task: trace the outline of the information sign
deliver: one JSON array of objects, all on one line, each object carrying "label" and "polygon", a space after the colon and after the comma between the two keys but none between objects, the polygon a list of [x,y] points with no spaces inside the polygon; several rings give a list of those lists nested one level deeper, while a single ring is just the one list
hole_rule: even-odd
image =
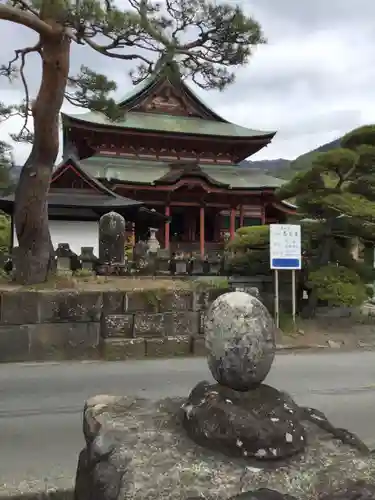
[{"label": "information sign", "polygon": [[301,229],[300,225],[284,224],[270,224],[270,261],[271,269],[276,270],[294,270],[301,269],[302,256],[301,253]]}]

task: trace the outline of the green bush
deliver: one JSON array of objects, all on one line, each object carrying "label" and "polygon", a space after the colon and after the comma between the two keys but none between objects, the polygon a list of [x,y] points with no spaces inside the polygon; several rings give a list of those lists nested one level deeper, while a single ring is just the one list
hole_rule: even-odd
[{"label": "green bush", "polygon": [[261,226],[252,226],[239,228],[236,232],[234,239],[227,244],[227,250],[235,252],[244,252],[248,250],[252,250],[269,249],[269,225],[263,225]]},{"label": "green bush", "polygon": [[326,301],[329,305],[334,306],[346,305],[347,306],[357,306],[362,304],[368,297],[371,292],[363,282],[358,274],[353,270],[343,266],[338,266],[334,264],[330,264],[315,271],[309,272],[309,286],[316,291],[319,300]]},{"label": "green bush", "polygon": [[11,242],[11,222],[9,217],[3,214],[0,214],[0,256],[4,257],[9,255],[9,253]]},{"label": "green bush", "polygon": [[269,254],[269,226],[264,225],[262,226],[257,226],[243,227],[237,230],[234,239],[227,244],[227,250],[232,253],[231,257],[228,259],[226,267],[228,273],[236,275],[248,276],[261,274],[266,275],[270,273]]}]

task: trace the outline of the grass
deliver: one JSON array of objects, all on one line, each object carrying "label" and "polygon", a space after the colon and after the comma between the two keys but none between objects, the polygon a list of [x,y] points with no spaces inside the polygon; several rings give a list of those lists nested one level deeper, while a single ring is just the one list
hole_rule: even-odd
[{"label": "grass", "polygon": [[0,291],[7,291],[24,290],[31,291],[66,290],[101,291],[118,290],[122,291],[143,290],[154,290],[158,289],[169,290],[200,290],[216,288],[228,288],[228,279],[220,277],[206,277],[194,279],[190,279],[182,277],[161,277],[139,276],[129,277],[107,276],[98,276],[87,270],[83,269],[73,273],[69,271],[59,272],[45,283],[34,285],[19,285],[11,281],[7,275],[0,275]]}]

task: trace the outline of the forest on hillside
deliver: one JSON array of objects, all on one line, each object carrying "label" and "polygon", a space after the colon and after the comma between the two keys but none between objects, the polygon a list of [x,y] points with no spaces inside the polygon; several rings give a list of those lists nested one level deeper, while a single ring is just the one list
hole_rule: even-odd
[{"label": "forest on hillside", "polygon": [[310,167],[314,156],[320,153],[326,152],[332,149],[337,148],[340,144],[341,138],[330,142],[319,147],[300,156],[294,160],[282,159],[251,161],[246,160],[242,162],[242,166],[246,168],[250,168],[262,170],[264,172],[276,177],[288,180],[292,178],[296,172],[303,171]]}]

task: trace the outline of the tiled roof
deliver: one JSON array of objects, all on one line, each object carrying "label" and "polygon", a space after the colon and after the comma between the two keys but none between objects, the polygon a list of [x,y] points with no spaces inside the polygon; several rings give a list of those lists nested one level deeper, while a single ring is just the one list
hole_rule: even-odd
[{"label": "tiled roof", "polygon": [[[137,184],[151,185],[169,173],[171,169],[170,165],[164,162],[140,160],[134,160],[101,156],[96,156],[81,161],[81,166],[93,176],[101,179],[114,180]],[[247,189],[276,188],[282,185],[284,181],[251,169],[247,169],[241,168],[235,165],[200,164],[199,166],[203,173],[217,182],[221,184],[228,185],[230,189]]]},{"label": "tiled roof", "polygon": [[103,114],[95,112],[90,112],[81,114],[71,114],[66,116],[82,123],[108,126],[116,128],[141,130],[159,132],[167,132],[172,133],[197,135],[248,138],[252,137],[267,138],[271,139],[274,133],[250,129],[230,123],[224,122],[217,122],[200,118],[170,115],[157,113],[131,112],[126,113],[123,119],[115,121],[111,121]]},{"label": "tiled roof", "polygon": [[[257,137],[271,140],[275,132],[255,130],[233,124],[216,114],[190,87],[181,77],[177,63],[173,62],[161,66],[151,75],[131,90],[119,101],[119,106],[125,111],[122,119],[113,122],[100,112],[89,112],[81,114],[72,114],[62,113],[62,117],[83,123],[118,128],[198,135],[247,138]],[[132,111],[133,105],[145,96],[162,82],[167,81],[175,88],[177,93],[182,93],[190,97],[203,112],[204,116],[210,119],[171,115],[159,113]]]}]

